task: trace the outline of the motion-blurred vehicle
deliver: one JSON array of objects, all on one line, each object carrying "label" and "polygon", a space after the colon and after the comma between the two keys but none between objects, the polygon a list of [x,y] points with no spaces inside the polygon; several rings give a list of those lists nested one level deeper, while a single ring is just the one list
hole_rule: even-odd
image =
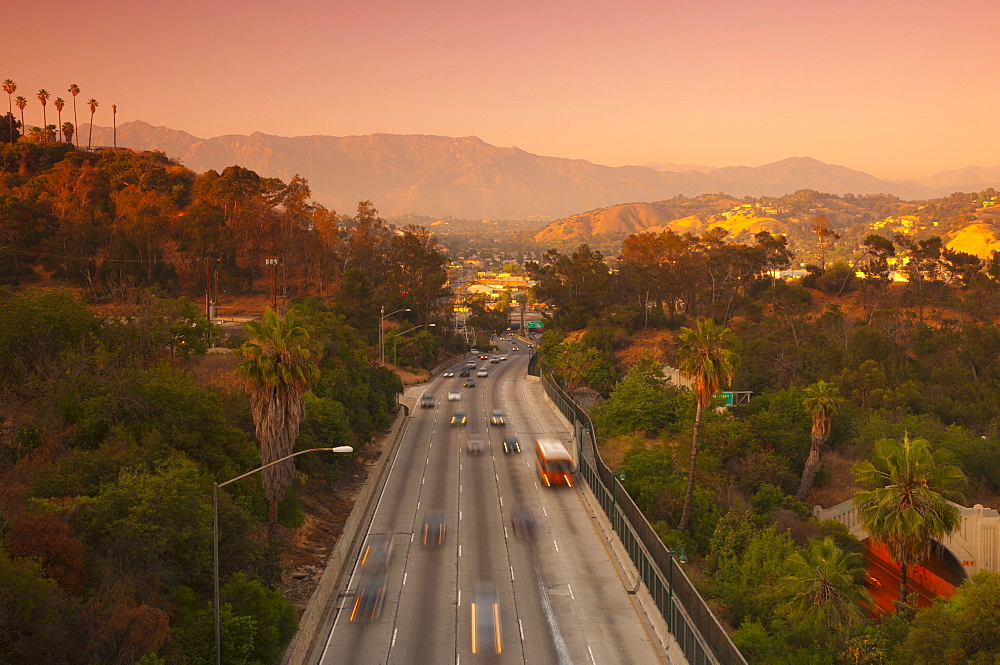
[{"label": "motion-blurred vehicle", "polygon": [[463,384],[464,387],[475,387],[476,384],[474,379],[472,378],[468,378]]},{"label": "motion-blurred vehicle", "polygon": [[425,394],[421,396],[420,403],[421,408],[433,408],[435,405],[433,396],[430,394]]},{"label": "motion-blurred vehicle", "polygon": [[497,589],[490,581],[477,581],[474,585],[471,604],[471,645],[473,654],[502,654],[502,642],[500,612]]},{"label": "motion-blurred vehicle", "polygon": [[466,412],[458,411],[452,414],[450,421],[451,426],[464,426],[467,421],[467,417],[465,413]]},{"label": "motion-blurred vehicle", "polygon": [[512,351],[519,351],[519,347],[517,346],[513,346],[512,349]]},{"label": "motion-blurred vehicle", "polygon": [[460,377],[469,377],[471,373],[472,370],[467,367],[462,369],[459,373]]},{"label": "motion-blurred vehicle", "polygon": [[455,376],[455,375],[454,371],[447,371],[443,372],[442,376],[446,378],[451,378]]},{"label": "motion-blurred vehicle", "polygon": [[431,510],[425,513],[421,534],[423,545],[444,545],[445,529],[444,512],[441,510]]},{"label": "motion-blurred vehicle", "polygon": [[459,391],[449,391],[447,395],[448,401],[460,401],[463,394]]},{"label": "motion-blurred vehicle", "polygon": [[500,357],[498,356],[493,356],[489,361],[493,364],[498,364],[500,361]]},{"label": "motion-blurred vehicle", "polygon": [[874,587],[881,587],[882,585],[880,581],[873,576],[866,572],[864,576],[865,577],[865,581],[869,586]]},{"label": "motion-blurred vehicle", "polygon": [[572,487],[573,483],[572,475],[575,471],[575,464],[564,444],[560,440],[548,437],[536,439],[536,466],[542,480],[547,487],[560,484]]},{"label": "motion-blurred vehicle", "polygon": [[516,537],[526,540],[533,540],[537,531],[537,525],[532,511],[529,508],[521,507],[514,510],[511,519],[513,530]]},{"label": "motion-blurred vehicle", "polygon": [[508,356],[506,355],[501,355],[500,357],[500,361],[504,361],[508,360]]},{"label": "motion-blurred vehicle", "polygon": [[481,354],[480,353],[479,358],[485,360],[489,358],[489,356],[485,354]]},{"label": "motion-blurred vehicle", "polygon": [[490,421],[491,425],[496,426],[505,426],[505,418],[503,412],[500,410],[493,410],[491,414]]},{"label": "motion-blurred vehicle", "polygon": [[484,369],[481,369],[477,371],[476,376],[482,378],[487,377],[488,375],[488,370]]},{"label": "motion-blurred vehicle", "polygon": [[355,601],[350,616],[350,622],[375,621],[379,616],[384,604],[385,586],[392,546],[392,534],[381,533],[370,536],[361,554],[360,566],[360,581],[355,592]]},{"label": "motion-blurred vehicle", "polygon": [[485,444],[483,438],[480,436],[474,435],[469,437],[467,444],[467,451],[471,454],[482,454],[485,450]]},{"label": "motion-blurred vehicle", "polygon": [[510,454],[511,453],[520,453],[521,449],[519,441],[516,435],[509,434],[503,437],[503,447],[504,453]]}]

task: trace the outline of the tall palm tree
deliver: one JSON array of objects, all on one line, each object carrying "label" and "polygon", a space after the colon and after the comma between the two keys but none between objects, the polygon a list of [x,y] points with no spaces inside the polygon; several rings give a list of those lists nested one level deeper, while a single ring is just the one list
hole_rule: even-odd
[{"label": "tall palm tree", "polygon": [[50,93],[44,89],[40,89],[36,95],[42,106],[43,110],[43,123],[42,125],[43,129],[48,128],[46,109],[47,101],[50,97]]},{"label": "tall palm tree", "polygon": [[[73,103],[74,119],[73,123],[75,128],[79,127],[78,123],[76,101],[76,96],[80,93],[80,89],[78,85],[74,83],[68,88],[68,92],[70,92],[73,98]],[[79,147],[79,135],[77,135],[77,147]]]},{"label": "tall palm tree", "polygon": [[837,547],[832,538],[828,536],[821,540],[813,538],[806,556],[797,551],[788,558],[789,575],[779,581],[779,591],[786,601],[788,608],[804,616],[819,627],[838,632],[847,631],[865,617],[863,605],[872,606],[870,594],[859,581],[864,569],[864,557],[858,553],[845,553]]},{"label": "tall palm tree", "polygon": [[26,128],[24,122],[24,110],[28,102],[26,98],[22,96],[19,96],[15,98],[14,104],[19,108],[21,117],[21,127],[22,135],[26,133]]},{"label": "tall palm tree", "polygon": [[929,555],[932,543],[955,531],[960,526],[960,512],[948,500],[965,501],[957,490],[965,481],[965,476],[959,468],[949,463],[951,453],[942,449],[932,451],[929,442],[923,439],[910,439],[907,434],[900,443],[889,438],[875,442],[875,460],[858,463],[852,470],[858,483],[869,489],[858,491],[854,496],[853,505],[863,526],[873,540],[885,545],[890,557],[901,567],[900,601],[905,603],[907,592],[907,569],[922,562]]},{"label": "tall palm tree", "polygon": [[62,123],[61,130],[65,141],[72,143],[75,131],[74,123],[67,121]]},{"label": "tall palm tree", "polygon": [[60,136],[60,142],[65,140],[61,133],[62,124],[61,117],[61,113],[65,105],[65,101],[61,98],[57,98],[52,102],[57,111],[58,116],[57,121],[57,127],[59,128]]},{"label": "tall palm tree", "polygon": [[88,152],[92,147],[92,139],[93,121],[93,117],[99,104],[99,103],[96,99],[92,98],[87,102],[90,109],[91,114],[91,118],[88,141]]},{"label": "tall palm tree", "polygon": [[112,104],[113,124],[113,147],[117,149],[117,137],[116,114],[117,110],[115,104]]},{"label": "tall palm tree", "polygon": [[[304,412],[304,395],[318,378],[319,370],[311,360],[311,352],[308,347],[309,335],[291,311],[282,319],[272,309],[265,312],[262,322],[250,322],[245,326],[250,338],[240,347],[237,371],[245,378],[245,389],[249,393],[251,410],[255,423],[262,464],[267,464],[292,453]],[[294,463],[291,460],[262,470],[262,481],[269,504],[269,523],[273,535],[277,522],[277,504],[283,496],[294,475]]]},{"label": "tall palm tree", "polygon": [[698,320],[694,330],[683,326],[677,337],[680,344],[677,354],[678,365],[681,372],[693,380],[693,389],[696,399],[696,411],[693,433],[686,496],[679,528],[686,531],[690,520],[698,447],[698,440],[703,410],[710,405],[713,396],[722,385],[728,385],[735,373],[738,357],[732,348],[733,334],[728,328],[717,326],[712,318]]},{"label": "tall palm tree", "polygon": [[798,500],[803,501],[807,499],[820,464],[821,447],[829,438],[831,431],[831,423],[843,401],[839,396],[839,391],[837,387],[824,381],[819,381],[805,389],[806,396],[802,405],[812,418],[811,439],[811,446],[796,496]]},{"label": "tall palm tree", "polygon": [[4,80],[2,85],[4,92],[8,94],[10,120],[10,142],[14,144],[14,124],[13,109],[12,94],[16,91],[17,87],[16,83],[11,79]]}]

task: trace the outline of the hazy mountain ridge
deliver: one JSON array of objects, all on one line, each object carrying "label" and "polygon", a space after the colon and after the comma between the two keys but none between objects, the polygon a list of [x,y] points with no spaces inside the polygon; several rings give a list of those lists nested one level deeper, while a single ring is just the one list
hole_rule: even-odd
[{"label": "hazy mountain ridge", "polygon": [[[916,182],[892,183],[846,167],[826,164],[810,158],[792,158],[757,167],[740,166],[676,171],[669,165],[608,167],[584,160],[539,156],[514,147],[496,147],[474,137],[380,134],[342,137],[326,136],[279,137],[260,133],[202,138],[180,131],[136,121],[118,126],[117,145],[142,150],[161,150],[198,172],[239,164],[263,175],[288,180],[297,173],[308,179],[315,199],[339,212],[353,212],[359,200],[371,199],[384,216],[411,214],[465,218],[554,219],[627,202],[660,201],[679,195],[695,196],[708,192],[722,192],[734,196],[779,196],[806,188],[838,194],[871,194],[887,192],[908,199],[931,198],[957,189],[953,183],[960,172],[929,177],[927,184]],[[1000,182],[1000,167],[969,172],[977,189]],[[113,130],[95,125],[93,145],[111,145]],[[82,126],[81,137],[87,136],[89,125]]]}]

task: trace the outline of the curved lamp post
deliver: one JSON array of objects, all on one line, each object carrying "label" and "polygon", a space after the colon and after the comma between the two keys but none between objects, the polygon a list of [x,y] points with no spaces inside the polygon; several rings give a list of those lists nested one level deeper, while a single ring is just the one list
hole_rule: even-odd
[{"label": "curved lamp post", "polygon": [[415,326],[402,332],[397,334],[394,338],[393,351],[394,367],[397,363],[397,342],[399,337],[413,330],[424,327],[436,327],[436,323],[428,323]]},{"label": "curved lamp post", "polygon": [[383,323],[384,319],[397,313],[411,311],[411,308],[406,308],[397,310],[388,314],[384,314],[384,304],[380,309],[379,334],[380,358],[382,368],[385,366],[384,349],[384,340]]},{"label": "curved lamp post", "polygon": [[218,489],[229,484],[257,473],[264,469],[302,454],[320,451],[325,451],[337,453],[349,453],[354,451],[351,446],[317,448],[296,452],[267,464],[222,483],[214,483],[213,492],[213,550],[214,566],[213,570],[214,600],[215,664],[221,665],[221,644],[220,621],[219,592],[219,559],[218,512]]},{"label": "curved lamp post", "polygon": [[674,635],[674,615],[673,590],[673,581],[674,557],[677,556],[680,564],[687,563],[686,544],[681,544],[673,550],[668,550],[667,554],[669,558],[668,581],[669,590],[668,595],[668,631]]}]

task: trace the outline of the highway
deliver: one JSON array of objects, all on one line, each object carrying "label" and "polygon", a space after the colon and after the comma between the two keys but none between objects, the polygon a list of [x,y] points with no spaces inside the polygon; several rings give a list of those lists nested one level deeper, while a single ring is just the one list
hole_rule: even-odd
[{"label": "highway", "polygon": [[[510,358],[497,364],[476,358],[476,368],[486,368],[490,376],[476,379],[476,387],[463,387],[459,373],[466,359],[455,361],[453,378],[438,377],[421,389],[435,398],[435,408],[414,408],[371,523],[366,543],[392,542],[392,550],[384,568],[356,553],[351,578],[321,634],[314,635],[313,661],[325,665],[356,664],[533,663],[547,664],[668,663],[634,596],[630,595],[577,489],[540,487],[532,445],[538,435],[556,436],[569,443],[571,435],[543,397],[539,382],[526,380],[527,351],[512,352],[509,341],[499,343]],[[516,536],[510,518],[527,510],[534,516],[535,537]],[[523,452],[504,454],[504,434],[516,433]],[[370,587],[374,578],[383,579],[381,590],[356,602],[359,587]],[[468,438],[482,437],[486,447],[482,455],[467,451]],[[503,428],[489,425],[492,410],[503,410],[507,423]],[[449,423],[454,411],[464,411],[469,419],[464,427]],[[435,513],[443,514],[444,538],[438,546]],[[451,389],[463,392],[460,402],[446,400]],[[429,521],[429,543],[424,545],[425,521]]]}]

